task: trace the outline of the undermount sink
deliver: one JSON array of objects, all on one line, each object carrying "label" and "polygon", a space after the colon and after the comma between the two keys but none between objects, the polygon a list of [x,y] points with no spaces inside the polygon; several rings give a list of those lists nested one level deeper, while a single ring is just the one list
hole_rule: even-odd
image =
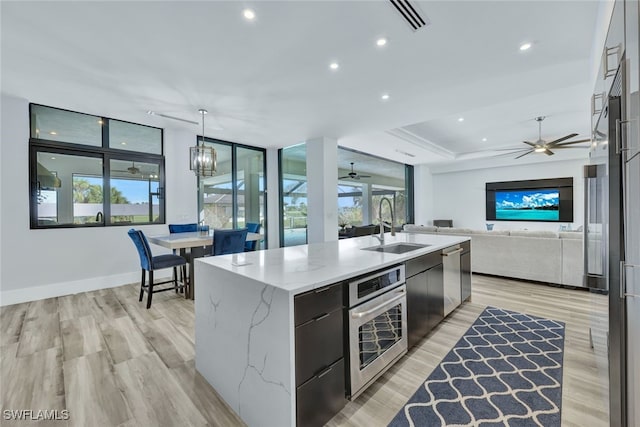
[{"label": "undermount sink", "polygon": [[373,251],[389,253],[400,254],[423,248],[430,246],[432,245],[427,244],[404,243],[394,243],[392,244],[362,248],[362,250],[366,250]]}]

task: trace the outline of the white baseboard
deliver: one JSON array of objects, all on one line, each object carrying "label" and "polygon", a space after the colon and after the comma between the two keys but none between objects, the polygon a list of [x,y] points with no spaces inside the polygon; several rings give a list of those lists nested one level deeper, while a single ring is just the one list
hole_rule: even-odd
[{"label": "white baseboard", "polygon": [[[68,295],[97,290],[111,288],[133,283],[139,283],[141,278],[141,271],[114,275],[89,278],[75,281],[55,283],[12,290],[0,290],[0,306],[3,306]],[[163,276],[157,276],[156,279],[163,279]],[[166,277],[171,276],[168,273]]]}]

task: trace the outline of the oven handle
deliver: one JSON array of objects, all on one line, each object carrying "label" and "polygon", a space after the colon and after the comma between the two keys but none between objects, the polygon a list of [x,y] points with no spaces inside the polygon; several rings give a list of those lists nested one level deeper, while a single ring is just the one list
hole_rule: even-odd
[{"label": "oven handle", "polygon": [[351,315],[352,318],[357,319],[363,317],[376,311],[383,307],[404,297],[406,292],[403,288],[402,290],[394,292],[400,294],[382,303],[375,307],[365,311],[361,312],[353,312]]}]

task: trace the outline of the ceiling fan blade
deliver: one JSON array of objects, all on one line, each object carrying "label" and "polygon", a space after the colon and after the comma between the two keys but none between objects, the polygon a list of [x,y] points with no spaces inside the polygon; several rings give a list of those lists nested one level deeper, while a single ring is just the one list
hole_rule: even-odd
[{"label": "ceiling fan blade", "polygon": [[545,148],[544,154],[546,154],[548,156],[554,155],[554,153],[547,148],[546,150]]},{"label": "ceiling fan blade", "polygon": [[367,175],[357,175],[361,178],[371,178],[371,176]]},{"label": "ceiling fan blade", "polygon": [[521,141],[524,143],[532,147],[536,147],[537,145],[537,144],[527,141]]},{"label": "ceiling fan blade", "polygon": [[578,140],[574,141],[566,142],[559,144],[557,144],[553,147],[556,148],[569,145],[570,145],[587,142],[591,142],[591,139],[581,139],[583,140]]},{"label": "ceiling fan blade", "polygon": [[526,152],[525,153],[520,155],[514,158],[517,159],[518,159],[527,155],[533,152],[534,152],[534,150],[530,150]]},{"label": "ceiling fan blade", "polygon": [[558,143],[574,137],[579,135],[577,133],[573,133],[563,137],[547,143],[546,146],[552,146]]},{"label": "ceiling fan blade", "polygon": [[351,178],[351,177],[347,175],[347,176],[338,177],[338,179],[347,179]]}]

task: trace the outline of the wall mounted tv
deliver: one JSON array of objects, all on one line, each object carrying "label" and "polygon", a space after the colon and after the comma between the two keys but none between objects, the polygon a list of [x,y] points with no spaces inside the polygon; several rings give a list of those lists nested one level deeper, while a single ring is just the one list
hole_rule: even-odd
[{"label": "wall mounted tv", "polygon": [[486,183],[486,219],[494,221],[529,221],[552,222],[573,222],[573,177],[563,178]]}]

